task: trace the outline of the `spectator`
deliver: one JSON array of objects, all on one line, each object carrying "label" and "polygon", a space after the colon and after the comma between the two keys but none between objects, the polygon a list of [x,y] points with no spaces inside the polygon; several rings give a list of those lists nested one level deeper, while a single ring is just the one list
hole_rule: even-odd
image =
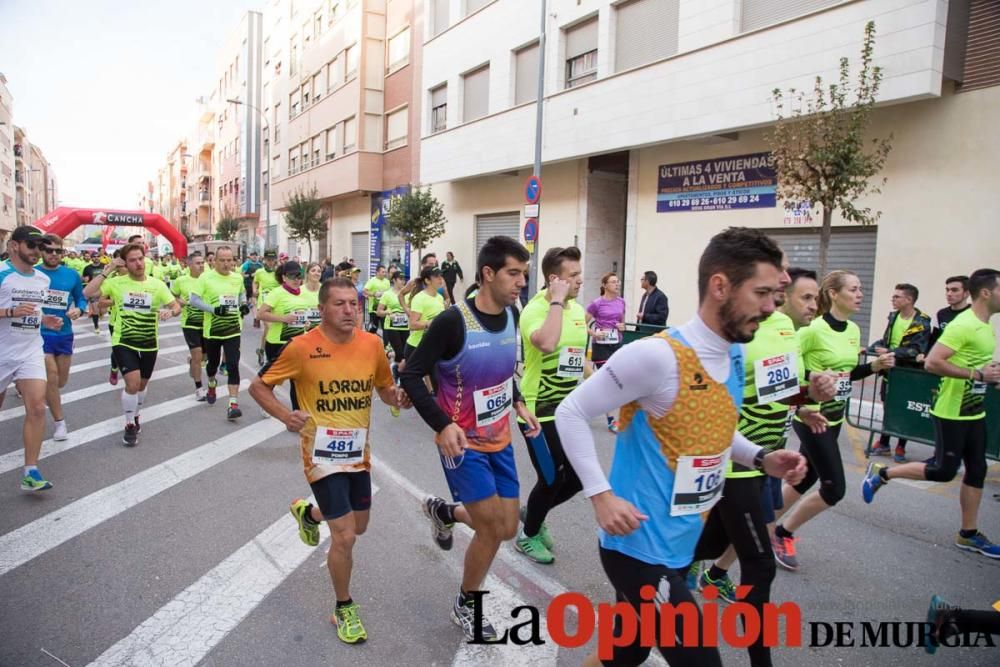
[{"label": "spectator", "polygon": [[336,277],[337,273],[336,267],[332,263],[329,258],[323,260],[322,268],[323,267],[321,278],[321,282],[325,282],[327,280],[331,278]]},{"label": "spectator", "polygon": [[960,275],[947,278],[946,283],[946,301],[948,306],[938,311],[936,315],[937,326],[932,330],[931,339],[931,347],[936,342],[943,332],[948,323],[961,313],[970,307],[969,298],[969,276]]},{"label": "spectator", "polygon": [[641,280],[641,285],[644,291],[640,303],[636,321],[641,325],[647,325],[639,328],[654,332],[654,327],[665,327],[669,312],[668,297],[656,287],[658,278],[654,271],[646,271]]},{"label": "spectator", "polygon": [[442,275],[445,281],[445,285],[447,292],[447,298],[451,303],[455,303],[454,294],[454,288],[457,281],[456,279],[464,281],[464,276],[461,268],[458,262],[456,261],[452,252],[448,251],[446,254],[446,259],[441,266]]},{"label": "spectator", "polygon": [[[626,308],[625,300],[620,295],[621,285],[617,273],[609,272],[602,277],[599,297],[595,299],[587,306],[585,315],[592,346],[590,360],[595,370],[600,368],[622,344],[622,334],[626,328],[624,324]],[[608,429],[614,433],[618,433],[618,423],[613,414],[606,415]]]},{"label": "spectator", "polygon": [[421,257],[420,264],[421,269],[428,266],[433,267],[438,267],[438,260],[436,254],[432,252],[433,253],[428,253]]},{"label": "spectator", "polygon": [[337,275],[342,275],[344,271],[349,271],[352,267],[352,263],[347,256],[343,256],[341,262],[338,263],[335,268]]},{"label": "spectator", "polygon": [[[922,363],[929,348],[931,329],[931,318],[914,306],[920,291],[914,286],[907,283],[896,284],[891,300],[894,310],[889,314],[887,325],[882,337],[869,346],[869,351],[880,355],[891,351],[896,358],[896,365],[914,365]],[[890,435],[883,433],[880,438],[878,446],[872,450],[872,455],[888,455],[890,448]],[[900,438],[895,449],[893,458],[898,463],[905,462],[905,448],[907,440]],[[887,377],[881,386],[881,397],[884,402],[888,388]]]}]

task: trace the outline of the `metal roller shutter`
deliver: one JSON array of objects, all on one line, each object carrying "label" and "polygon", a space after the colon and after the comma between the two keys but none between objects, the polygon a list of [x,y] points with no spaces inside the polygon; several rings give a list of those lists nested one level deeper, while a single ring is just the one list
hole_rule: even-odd
[{"label": "metal roller shutter", "polygon": [[615,71],[618,72],[649,63],[676,54],[678,49],[679,0],[632,0],[631,2],[618,5],[616,10]]},{"label": "metal roller shutter", "polygon": [[369,265],[370,243],[368,232],[351,233],[351,258],[354,259],[356,267],[361,269],[361,276],[366,280],[369,275]]},{"label": "metal roller shutter", "polygon": [[519,225],[520,219],[518,211],[476,216],[475,222],[476,242],[476,255],[490,237],[503,234],[519,241],[520,233]]},{"label": "metal roller shutter", "polygon": [[844,0],[742,0],[741,7],[741,32],[747,32],[816,11],[839,3]]},{"label": "metal roller shutter", "polygon": [[[852,271],[859,276],[865,294],[861,310],[853,319],[862,330],[862,344],[866,345],[871,342],[870,332],[872,292],[874,280],[877,227],[854,228],[844,227],[833,227],[828,256],[828,266],[830,270],[843,269]],[[819,229],[777,230],[768,230],[768,234],[778,242],[788,257],[790,265],[819,271]]]}]

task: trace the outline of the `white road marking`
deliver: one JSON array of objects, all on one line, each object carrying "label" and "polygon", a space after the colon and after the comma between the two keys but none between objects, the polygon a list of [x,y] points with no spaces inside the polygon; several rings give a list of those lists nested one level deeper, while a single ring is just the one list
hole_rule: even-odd
[{"label": "white road marking", "polygon": [[[100,394],[115,391],[121,391],[123,384],[113,385],[105,381],[99,384],[86,387],[61,395],[61,404],[65,405]],[[187,373],[189,369],[187,365],[178,365],[161,370],[155,370],[151,381],[153,381]],[[24,412],[23,405],[0,412],[0,422],[23,416]]]},{"label": "white road marking", "polygon": [[[50,439],[43,442],[39,460],[44,459],[123,430],[123,416],[116,416],[69,433],[69,439],[65,441],[55,441]],[[192,394],[160,403],[143,407],[141,411],[141,423],[146,424],[154,420],[199,406]],[[23,451],[18,449],[0,456],[0,475],[23,466]],[[242,392],[249,386],[250,380],[242,380],[240,387]]]},{"label": "white road marking", "polygon": [[223,462],[284,430],[284,424],[276,421],[256,423],[224,436],[93,493],[4,535],[0,536],[0,576],[156,495]]},{"label": "white road marking", "polygon": [[[107,357],[81,364],[74,364],[70,370],[70,374],[74,374],[86,370],[97,368],[106,367],[110,368],[110,361]],[[163,355],[176,352],[189,350],[185,343],[184,345],[174,346],[166,348],[161,348],[158,352],[159,355]]]},{"label": "white road marking", "polygon": [[[103,342],[81,347],[74,348],[74,354],[109,348],[111,347],[111,342],[108,340]],[[183,336],[183,332],[176,332],[174,333],[160,334],[157,339],[162,342],[164,340],[170,338],[177,338]]]}]

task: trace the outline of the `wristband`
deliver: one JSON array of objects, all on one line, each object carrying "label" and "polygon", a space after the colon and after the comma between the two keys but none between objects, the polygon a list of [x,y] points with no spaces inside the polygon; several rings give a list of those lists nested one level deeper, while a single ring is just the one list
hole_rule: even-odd
[{"label": "wristband", "polygon": [[564,308],[565,306],[563,302],[559,301],[552,301],[551,303],[550,301],[550,306],[559,306]]},{"label": "wristband", "polygon": [[764,460],[765,456],[769,453],[767,449],[761,448],[755,455],[753,462],[753,467],[758,471],[763,471]]}]

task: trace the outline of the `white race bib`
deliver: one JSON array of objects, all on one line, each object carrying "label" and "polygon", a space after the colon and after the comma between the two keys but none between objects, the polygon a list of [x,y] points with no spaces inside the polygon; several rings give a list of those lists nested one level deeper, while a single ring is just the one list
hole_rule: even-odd
[{"label": "white race bib", "polygon": [[408,325],[408,318],[406,312],[392,312],[390,315],[390,326],[394,328],[406,328]]},{"label": "white race bib", "polygon": [[129,292],[124,295],[122,306],[124,310],[140,312],[150,312],[152,309],[152,294],[145,292]]},{"label": "white race bib", "polygon": [[238,306],[238,297],[235,295],[219,295],[219,305],[234,308]]},{"label": "white race bib", "polygon": [[64,310],[68,309],[70,295],[69,291],[51,289],[47,289],[44,295],[43,306],[53,309]]},{"label": "white race bib", "polygon": [[973,381],[971,385],[970,392],[973,395],[985,395],[987,386],[987,382]]},{"label": "white race bib", "polygon": [[595,338],[595,342],[598,344],[615,345],[619,343],[621,339],[619,330],[616,327],[611,329],[603,330],[598,330],[599,333],[605,334],[603,338]]},{"label": "white race bib", "polygon": [[317,427],[312,454],[312,461],[314,465],[342,465],[363,461],[367,429],[343,429],[323,427]]},{"label": "white race bib", "polygon": [[573,347],[567,346],[560,350],[556,375],[559,377],[576,378],[582,378],[585,358],[585,347]]},{"label": "white race bib", "polygon": [[796,356],[794,352],[784,354],[754,361],[754,378],[758,403],[764,404],[781,400],[799,394],[799,388]]},{"label": "white race bib", "polygon": [[671,516],[679,516],[697,514],[710,510],[721,498],[725,477],[725,472],[731,449],[727,448],[723,453],[712,456],[680,456],[677,460],[671,505]]},{"label": "white race bib", "polygon": [[290,326],[294,327],[303,328],[306,326],[307,320],[307,316],[305,311],[297,311],[293,313],[294,318]]},{"label": "white race bib", "polygon": [[321,320],[321,316],[318,308],[311,308],[306,311],[305,315],[308,322],[313,325],[318,324]]},{"label": "white race bib", "polygon": [[506,418],[512,408],[513,400],[513,379],[511,378],[502,383],[485,389],[478,390],[474,394],[474,404],[476,415],[476,427],[485,427]]},{"label": "white race bib", "polygon": [[836,391],[835,400],[846,402],[851,397],[852,391],[852,384],[849,373],[838,373],[836,380]]}]

